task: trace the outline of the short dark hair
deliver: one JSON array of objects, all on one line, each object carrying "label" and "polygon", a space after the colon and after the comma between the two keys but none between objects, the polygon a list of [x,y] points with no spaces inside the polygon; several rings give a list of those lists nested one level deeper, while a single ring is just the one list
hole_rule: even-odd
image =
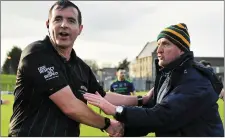
[{"label": "short dark hair", "polygon": [[77,6],[73,3],[68,0],[59,0],[53,5],[52,6],[49,11],[49,14],[48,18],[49,20],[52,14],[52,11],[55,6],[60,6],[56,8],[59,9],[64,9],[70,7],[75,7],[73,8],[77,9],[78,13],[78,22],[80,26],[82,23],[82,17],[81,12],[78,7],[79,6]]},{"label": "short dark hair", "polygon": [[126,69],[122,67],[119,67],[118,66],[117,71],[121,70],[125,70]]},{"label": "short dark hair", "polygon": [[205,60],[202,60],[199,62],[205,66],[209,65],[210,67],[211,65],[211,63]]}]

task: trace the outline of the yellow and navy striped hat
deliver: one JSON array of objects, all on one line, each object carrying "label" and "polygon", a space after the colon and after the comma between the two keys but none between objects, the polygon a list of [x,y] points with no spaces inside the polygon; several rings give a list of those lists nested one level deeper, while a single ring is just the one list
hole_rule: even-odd
[{"label": "yellow and navy striped hat", "polygon": [[182,50],[186,52],[189,51],[190,51],[190,38],[187,27],[184,23],[180,23],[176,25],[172,25],[166,28],[162,31],[160,33],[157,38],[157,42],[160,38],[165,38],[167,39],[177,46]]}]

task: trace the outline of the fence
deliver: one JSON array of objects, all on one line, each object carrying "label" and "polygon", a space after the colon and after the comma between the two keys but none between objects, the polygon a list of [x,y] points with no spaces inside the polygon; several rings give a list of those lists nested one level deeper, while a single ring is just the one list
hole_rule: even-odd
[{"label": "fence", "polygon": [[[131,81],[134,85],[135,89],[135,91],[139,92],[140,91],[148,91],[154,86],[154,82],[146,78],[132,78]],[[104,90],[107,91],[110,89],[110,85],[113,83],[114,79],[112,80],[113,79],[110,79],[106,80],[102,81],[104,82],[99,82],[102,87],[103,85]]]},{"label": "fence", "polygon": [[[146,91],[150,90],[153,86],[154,85],[153,81],[149,80],[145,78],[133,78],[131,79],[133,84],[134,84],[135,89],[137,92],[140,91]],[[1,94],[3,91],[3,94],[10,94],[14,91],[15,87],[15,84],[11,83],[2,83],[1,86]],[[103,81],[105,82],[98,82],[102,85],[100,86],[103,86],[104,90],[107,91],[110,89],[110,85],[112,84],[114,80],[110,79],[107,80]]]},{"label": "fence", "polygon": [[154,82],[146,78],[133,78],[132,81],[134,85],[136,91],[148,91],[154,86]]},{"label": "fence", "polygon": [[9,83],[1,83],[1,88],[0,86],[1,94],[12,94],[15,88],[15,84]]}]

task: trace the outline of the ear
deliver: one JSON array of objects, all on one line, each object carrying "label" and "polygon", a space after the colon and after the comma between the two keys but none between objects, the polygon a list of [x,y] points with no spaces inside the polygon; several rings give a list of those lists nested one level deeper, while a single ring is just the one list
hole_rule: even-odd
[{"label": "ear", "polygon": [[79,28],[79,35],[80,35],[83,29],[83,25],[80,25]]},{"label": "ear", "polygon": [[181,55],[185,53],[185,52],[181,50],[180,55],[181,53]]},{"label": "ear", "polygon": [[46,26],[49,30],[49,20],[47,20],[46,22]]},{"label": "ear", "polygon": [[185,52],[181,50],[179,53],[179,56],[183,55]]}]

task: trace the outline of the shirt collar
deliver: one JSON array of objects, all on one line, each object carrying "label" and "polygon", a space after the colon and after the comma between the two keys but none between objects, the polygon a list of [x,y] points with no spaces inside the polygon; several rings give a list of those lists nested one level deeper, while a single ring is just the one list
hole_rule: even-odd
[{"label": "shirt collar", "polygon": [[73,48],[71,52],[71,56],[68,62],[66,59],[66,58],[63,57],[58,54],[58,53],[53,46],[48,35],[44,38],[44,42],[46,42],[47,46],[47,48],[51,48],[64,62],[64,63],[69,62],[76,63],[77,59],[77,57],[76,53],[74,49]]}]

